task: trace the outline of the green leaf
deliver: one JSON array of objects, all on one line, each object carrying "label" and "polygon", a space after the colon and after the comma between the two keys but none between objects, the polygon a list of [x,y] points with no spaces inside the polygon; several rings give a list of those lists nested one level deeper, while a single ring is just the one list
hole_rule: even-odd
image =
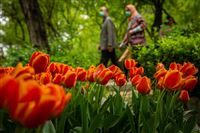
[{"label": "green leaf", "polygon": [[54,126],[51,120],[50,120],[46,122],[43,127],[42,132],[43,133],[56,133],[56,131]]}]

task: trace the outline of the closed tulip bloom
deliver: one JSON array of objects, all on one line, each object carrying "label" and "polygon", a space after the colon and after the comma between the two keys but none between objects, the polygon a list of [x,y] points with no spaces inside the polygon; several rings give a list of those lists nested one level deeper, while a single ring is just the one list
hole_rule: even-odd
[{"label": "closed tulip bloom", "polygon": [[136,75],[137,69],[136,67],[132,67],[129,71],[129,75],[131,79],[132,78]]},{"label": "closed tulip bloom", "polygon": [[135,75],[131,80],[132,85],[135,86],[139,83],[142,77],[140,76],[142,75],[137,74],[139,75]]},{"label": "closed tulip bloom", "polygon": [[187,90],[192,91],[196,85],[198,81],[197,78],[191,75],[187,77],[184,79],[184,82],[183,89]]},{"label": "closed tulip bloom", "polygon": [[70,88],[75,87],[77,78],[77,76],[76,72],[69,70],[64,76],[63,81],[64,85],[68,88]]},{"label": "closed tulip bloom", "polygon": [[110,69],[105,68],[98,74],[100,75],[97,75],[96,79],[97,83],[104,85],[106,85],[110,79],[111,79],[113,75],[112,71],[108,70]]},{"label": "closed tulip bloom", "polygon": [[45,72],[47,68],[50,61],[50,59],[49,55],[41,52],[35,52],[31,57],[30,62],[29,60],[29,65],[34,68],[36,74],[37,73]]},{"label": "closed tulip bloom", "polygon": [[115,76],[114,81],[115,79],[115,84],[116,82],[117,86],[121,86],[125,85],[126,81],[127,83],[126,79],[126,76],[124,74],[120,74],[120,75]]},{"label": "closed tulip bloom", "polygon": [[140,68],[137,68],[136,72],[136,76],[138,74],[143,75],[144,73],[144,68],[142,67],[138,67]]},{"label": "closed tulip bloom", "polygon": [[190,99],[189,94],[187,90],[181,90],[179,97],[179,98],[183,103],[187,103]]},{"label": "closed tulip bloom", "polygon": [[56,84],[61,84],[63,79],[63,75],[58,73],[57,75],[56,73],[52,81],[52,82]]},{"label": "closed tulip bloom", "polygon": [[93,66],[90,66],[87,72],[87,80],[90,82],[94,82],[95,81],[94,77],[94,73],[96,69],[96,67],[92,65]]},{"label": "closed tulip bloom", "polygon": [[113,78],[118,75],[122,74],[122,72],[120,68],[114,65],[112,65],[107,68],[111,71],[112,71],[113,75]]},{"label": "closed tulip bloom", "polygon": [[138,84],[136,86],[137,91],[142,94],[148,94],[150,92],[151,88],[151,83],[150,79],[145,76],[146,77],[142,77]]},{"label": "closed tulip bloom", "polygon": [[18,101],[19,97],[19,81],[18,81],[13,77],[9,75],[5,75],[4,77],[0,77],[0,108],[4,108],[3,107],[10,110],[13,110],[14,107],[15,109],[16,103]]},{"label": "closed tulip bloom", "polygon": [[77,74],[77,80],[80,81],[85,81],[87,77],[87,73],[85,69],[83,68],[78,67],[78,68],[75,69],[75,70]]},{"label": "closed tulip bloom", "polygon": [[180,72],[177,70],[169,70],[166,74],[163,80],[163,84],[164,88],[171,90],[177,90],[181,88],[182,86],[182,76],[181,72]]},{"label": "closed tulip bloom", "polygon": [[42,84],[46,84],[51,82],[52,81],[52,77],[51,73],[47,72],[44,72],[36,75],[36,80],[37,80]]},{"label": "closed tulip bloom", "polygon": [[131,69],[131,68],[136,66],[137,62],[133,59],[126,59],[124,63],[126,69]]},{"label": "closed tulip bloom", "polygon": [[99,64],[101,65],[98,65],[95,71],[93,77],[94,75],[94,79],[98,78],[97,77],[101,72],[101,71],[105,69],[105,66],[103,64]]}]

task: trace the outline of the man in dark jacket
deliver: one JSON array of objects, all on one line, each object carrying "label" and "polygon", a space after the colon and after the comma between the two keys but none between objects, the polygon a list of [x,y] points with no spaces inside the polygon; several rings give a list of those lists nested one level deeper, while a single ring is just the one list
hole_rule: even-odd
[{"label": "man in dark jacket", "polygon": [[115,27],[111,19],[108,15],[108,9],[105,7],[101,7],[100,10],[100,16],[103,17],[103,21],[100,37],[100,47],[99,47],[101,51],[101,58],[100,63],[103,63],[106,67],[110,58],[113,64],[118,66],[117,58],[115,52],[116,41],[115,38],[116,40],[115,33]]}]

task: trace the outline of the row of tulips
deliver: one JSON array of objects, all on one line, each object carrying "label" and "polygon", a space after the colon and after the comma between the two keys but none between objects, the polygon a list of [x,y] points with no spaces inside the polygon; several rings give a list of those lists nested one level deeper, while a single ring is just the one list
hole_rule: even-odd
[{"label": "row of tulips", "polygon": [[[150,93],[154,94],[155,91],[152,86],[151,79],[144,75],[144,69],[142,66],[138,67],[137,62],[133,59],[129,59],[125,60],[124,65],[129,70],[129,74],[128,78],[119,67],[113,65],[107,68],[101,64],[97,66],[91,66],[87,69],[79,67],[75,68],[66,64],[55,62],[50,62],[50,55],[40,52],[34,52],[32,55],[27,65],[23,67],[20,63],[15,67],[4,67],[0,68],[0,108],[6,109],[9,113],[12,119],[19,122],[23,125],[30,128],[37,127],[53,117],[58,117],[68,104],[72,96],[69,89],[63,89],[66,88],[76,88],[71,90],[78,90],[77,87],[77,82],[84,82],[89,84],[96,83],[103,86],[107,84],[110,80],[114,81],[116,85],[120,87],[126,85],[127,80],[131,82],[133,86],[141,96],[145,96]],[[198,79],[194,75],[199,71],[193,64],[189,63],[179,64],[175,63],[171,63],[168,71],[162,63],[159,63],[156,67],[156,72],[154,76],[157,82],[157,87],[162,91],[167,91],[171,92],[180,91],[180,95],[179,97],[185,104],[189,99],[188,91],[192,91],[196,84]],[[90,88],[89,90],[92,94],[94,88]],[[101,92],[100,87],[99,90],[94,91]],[[91,101],[98,97],[94,97]]]}]

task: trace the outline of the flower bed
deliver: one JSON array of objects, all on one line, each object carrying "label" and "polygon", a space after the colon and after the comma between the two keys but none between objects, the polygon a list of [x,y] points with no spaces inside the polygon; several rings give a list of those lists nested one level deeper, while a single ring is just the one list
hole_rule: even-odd
[{"label": "flower bed", "polygon": [[[190,99],[188,92],[193,90],[198,80],[195,74],[199,71],[193,64],[189,62],[181,64],[171,63],[168,70],[161,62],[156,67],[156,72],[154,75],[155,81],[144,75],[144,67],[137,67],[137,62],[132,59],[125,60],[124,65],[129,71],[127,77],[118,67],[113,65],[107,68],[101,64],[98,66],[92,66],[87,70],[80,67],[74,68],[66,64],[55,62],[50,62],[50,55],[40,52],[35,52],[25,66],[19,63],[16,67],[4,67],[0,68],[0,129],[9,132],[56,132],[60,133],[69,132],[83,132],[87,133],[100,132],[114,132],[153,133],[184,132],[191,133],[195,125],[196,119],[194,111],[187,111],[191,114],[186,119],[184,111],[184,106]],[[129,80],[132,85],[130,88],[132,94],[128,101],[124,99],[127,93],[127,88],[122,95],[118,87],[125,87]],[[106,84],[112,79],[115,84],[113,87],[116,95],[111,95],[107,93]]]}]

